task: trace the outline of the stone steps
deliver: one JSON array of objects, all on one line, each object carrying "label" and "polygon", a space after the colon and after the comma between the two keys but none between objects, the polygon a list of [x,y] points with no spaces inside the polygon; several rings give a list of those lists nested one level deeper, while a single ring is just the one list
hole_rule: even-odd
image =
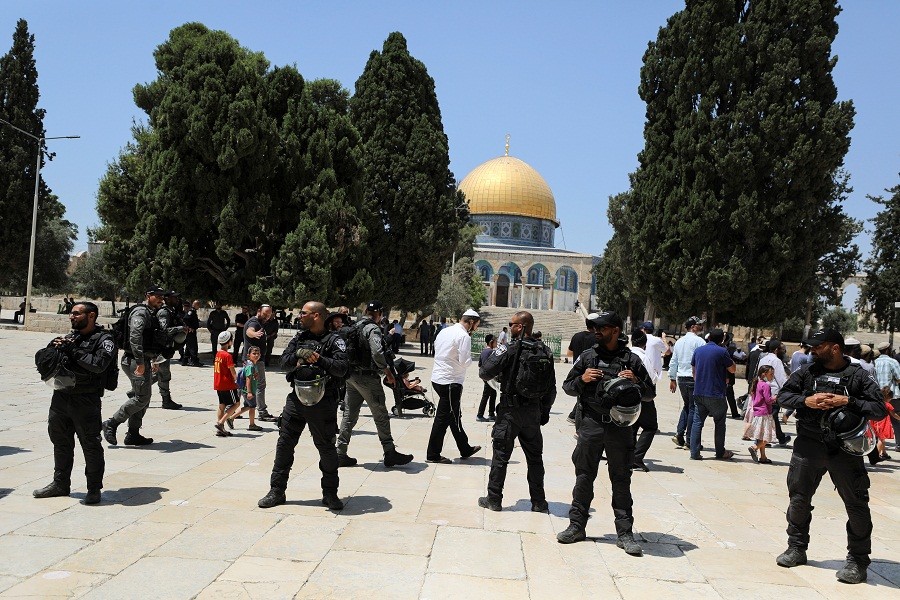
[{"label": "stone steps", "polygon": [[[543,334],[558,337],[565,341],[570,340],[575,333],[584,330],[584,318],[581,312],[566,312],[546,310],[532,310],[528,310],[534,317],[535,322],[534,330],[539,331]],[[483,307],[478,311],[482,319],[479,329],[487,333],[497,333],[507,326],[510,318],[520,309],[500,307]]]}]

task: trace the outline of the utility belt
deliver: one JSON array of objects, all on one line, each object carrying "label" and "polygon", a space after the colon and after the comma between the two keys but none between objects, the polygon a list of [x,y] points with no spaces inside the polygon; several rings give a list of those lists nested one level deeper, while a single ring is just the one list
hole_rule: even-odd
[{"label": "utility belt", "polygon": [[502,394],[499,399],[499,404],[501,405],[515,408],[526,407],[538,402],[537,400],[533,399],[520,397],[513,394]]},{"label": "utility belt", "polygon": [[582,417],[586,416],[597,422],[605,424],[611,424],[612,420],[609,412],[602,412],[592,408],[583,402],[579,402],[582,409]]}]

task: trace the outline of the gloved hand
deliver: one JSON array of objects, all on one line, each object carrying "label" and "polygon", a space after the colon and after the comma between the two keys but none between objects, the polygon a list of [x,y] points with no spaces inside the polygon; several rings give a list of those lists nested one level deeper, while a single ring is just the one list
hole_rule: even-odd
[{"label": "gloved hand", "polygon": [[540,421],[540,425],[542,426],[546,425],[549,421],[550,417],[550,411],[545,411],[547,412],[542,412]]},{"label": "gloved hand", "polygon": [[302,360],[306,360],[316,352],[312,349],[306,348],[301,348],[296,351],[296,355],[298,359]]}]

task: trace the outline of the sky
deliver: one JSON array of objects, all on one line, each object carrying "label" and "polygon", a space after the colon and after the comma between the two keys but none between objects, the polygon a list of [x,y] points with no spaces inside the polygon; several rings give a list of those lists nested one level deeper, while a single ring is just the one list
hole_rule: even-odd
[{"label": "sky", "polygon": [[[81,135],[80,139],[48,142],[56,157],[41,173],[67,209],[67,218],[80,227],[76,250],[86,249],[86,228],[98,224],[95,208],[98,181],[130,137],[130,125],[147,117],[133,102],[132,87],[157,77],[152,53],[173,28],[192,20],[227,32],[247,48],[264,53],[273,66],[295,64],[306,79],[337,78],[351,93],[371,51],[380,49],[389,32],[400,31],[406,37],[411,54],[424,63],[433,79],[450,145],[451,168],[459,182],[478,164],[503,154],[506,134],[510,134],[510,153],[538,170],[553,190],[561,223],[556,246],[599,255],[613,232],[605,216],[609,196],[626,190],[642,146],[645,106],[637,94],[642,55],[668,17],[683,7],[683,0],[432,1],[265,1],[157,0],[152,2],[33,0],[0,0],[0,54],[8,51],[17,19],[25,18],[35,39],[38,80],[47,136]],[[878,206],[865,198],[898,184],[900,117],[896,108],[900,85],[895,66],[900,63],[900,3],[892,0],[847,1],[838,20],[840,31],[831,51],[840,58],[834,72],[840,100],[852,99],[857,112],[850,150],[844,162],[854,189],[845,210],[858,220],[872,219]],[[866,256],[870,250],[868,233],[856,239]]]}]

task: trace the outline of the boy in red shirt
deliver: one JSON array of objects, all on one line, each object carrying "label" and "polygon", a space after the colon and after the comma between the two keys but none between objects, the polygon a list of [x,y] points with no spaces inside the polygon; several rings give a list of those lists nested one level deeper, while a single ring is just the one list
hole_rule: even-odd
[{"label": "boy in red shirt", "polygon": [[236,372],[233,358],[229,350],[232,345],[232,334],[229,330],[219,333],[217,340],[220,348],[216,355],[214,365],[214,388],[217,393],[219,401],[215,428],[217,437],[225,437],[233,435],[225,429],[224,425],[227,420],[231,418],[235,410],[240,406],[236,380]]}]

